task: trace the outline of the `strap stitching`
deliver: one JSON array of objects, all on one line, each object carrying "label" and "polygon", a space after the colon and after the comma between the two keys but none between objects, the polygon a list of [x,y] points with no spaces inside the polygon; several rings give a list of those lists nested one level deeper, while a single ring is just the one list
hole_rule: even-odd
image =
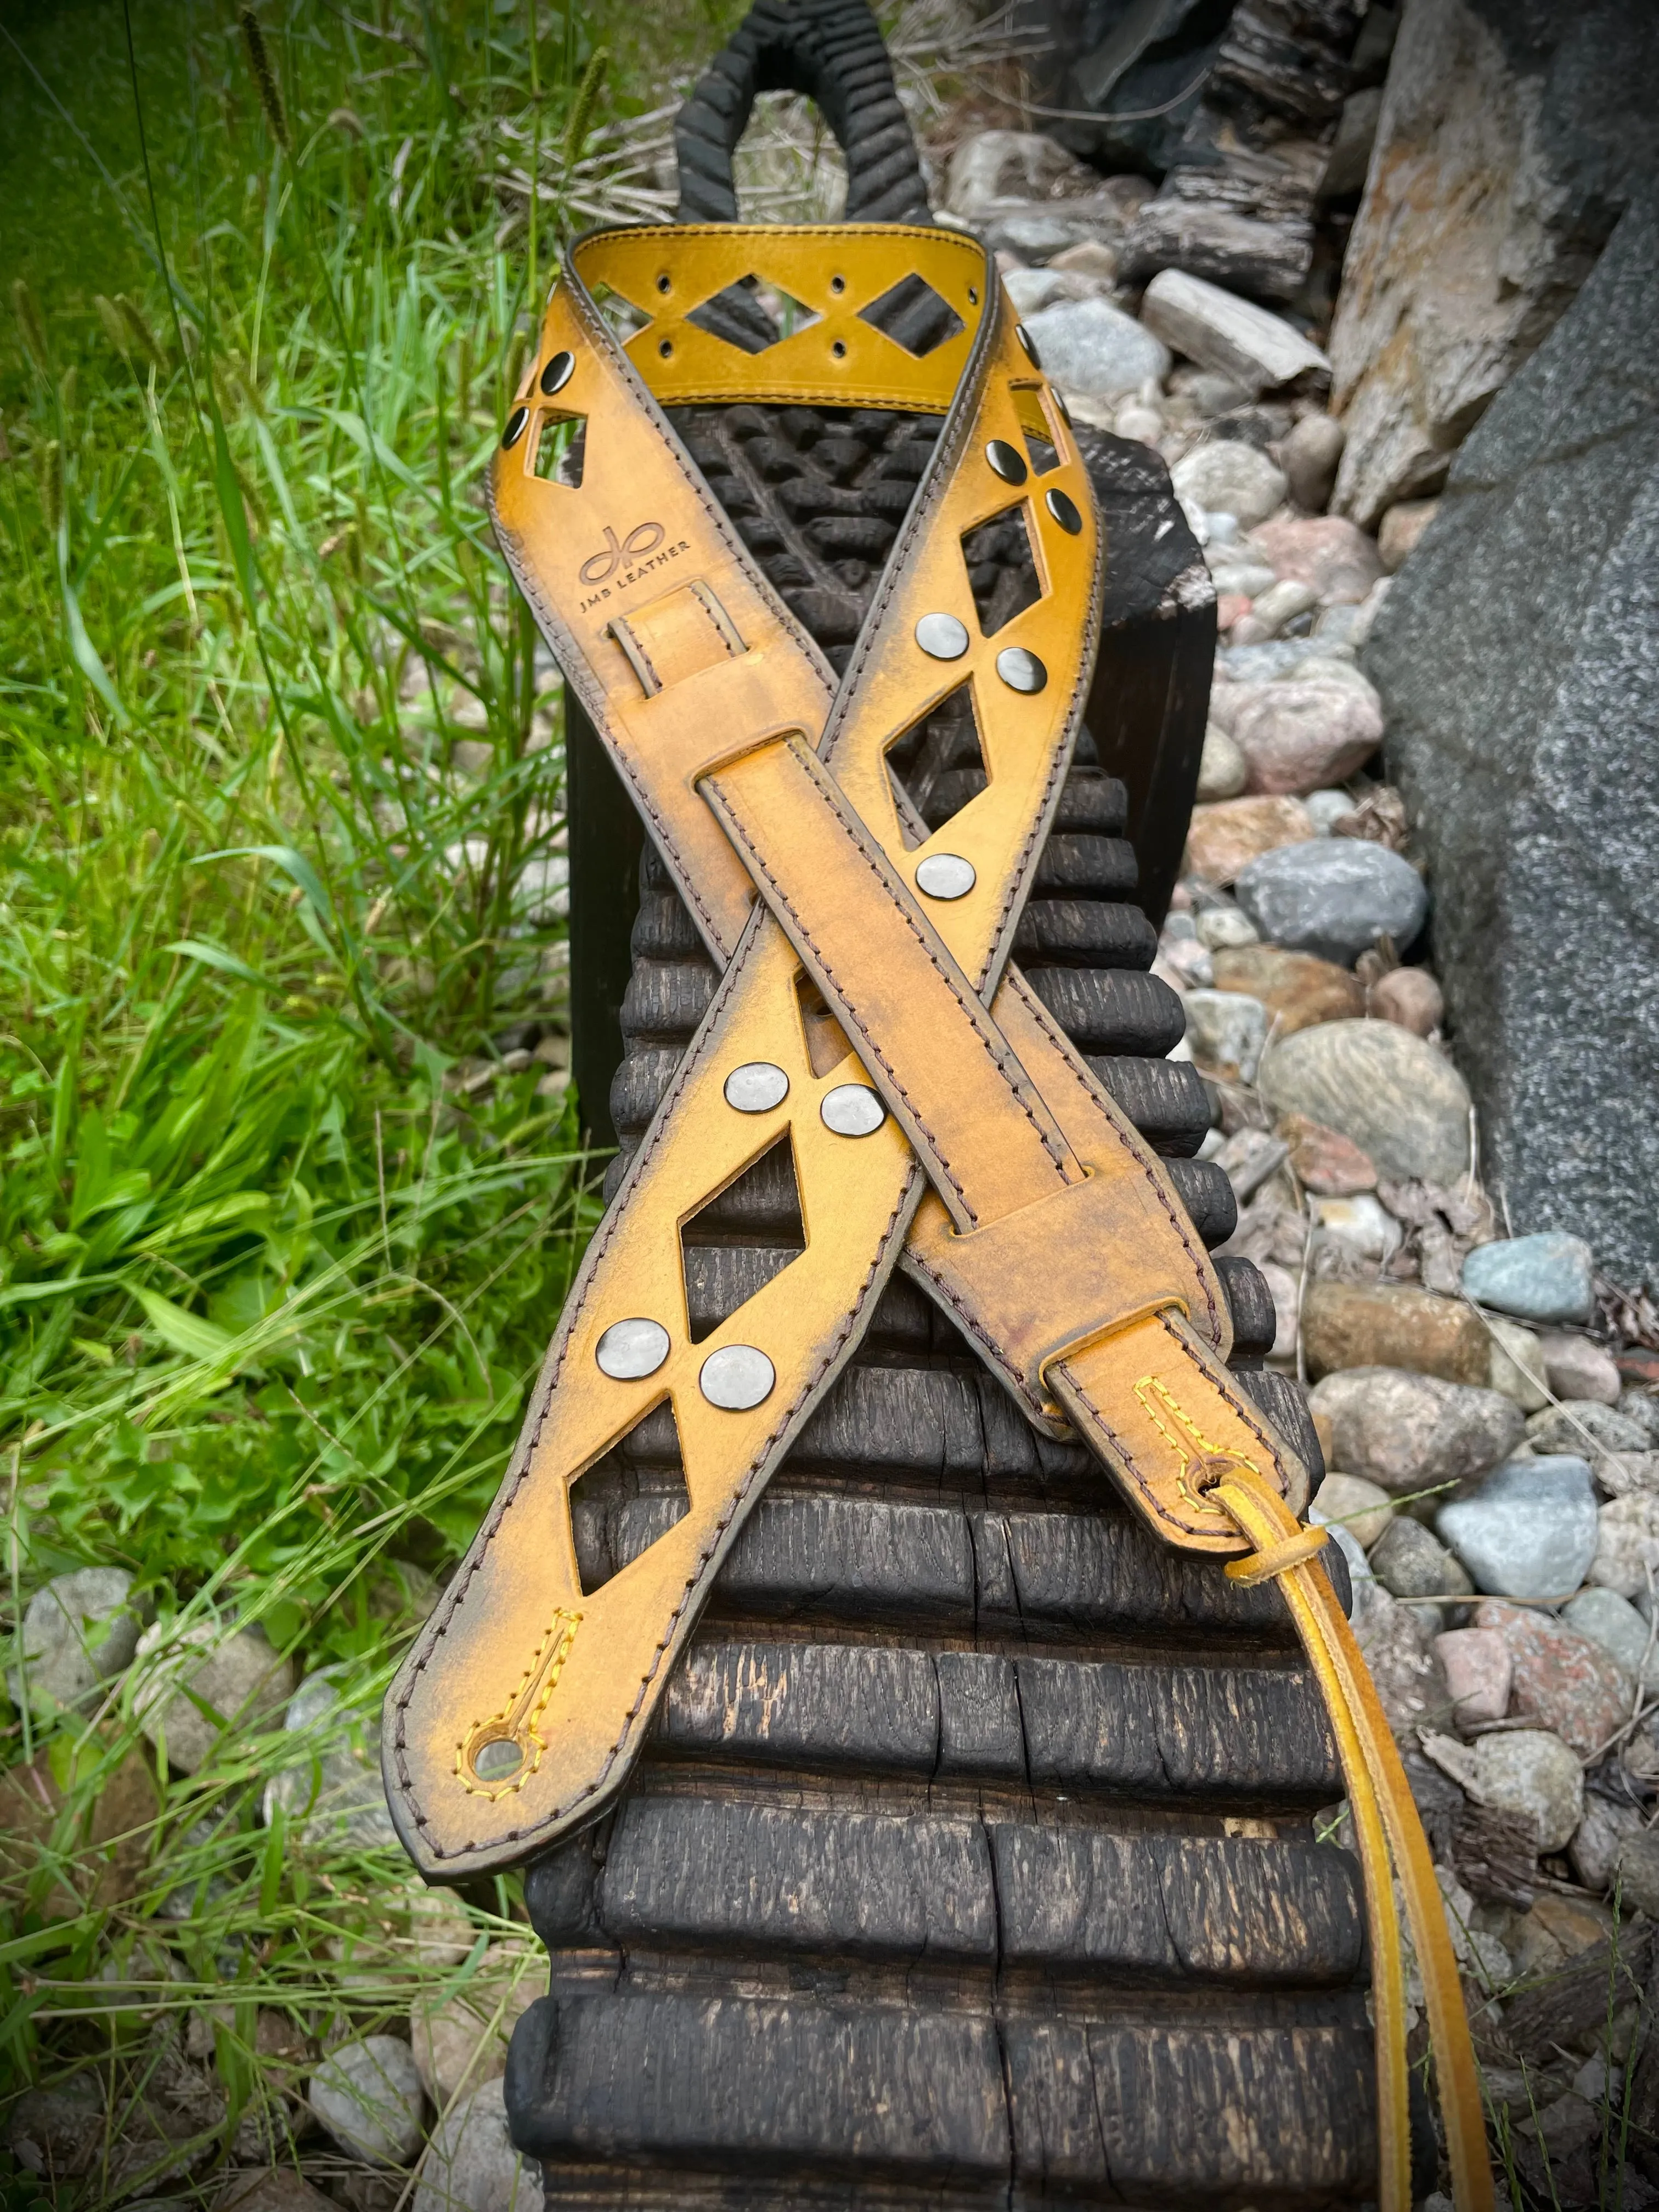
[{"label": "strap stitching", "polygon": [[[975,1040],[1018,1105],[1065,1182],[1065,1160],[983,1029],[984,1010],[976,997],[963,994],[951,971],[945,966],[850,822],[832,802],[828,812],[879,886],[890,904],[969,1019]],[[914,1117],[939,1167],[955,1189],[970,1221],[980,1219],[935,1135],[915,1105],[911,1094],[855,1009],[842,995],[840,984],[836,985],[837,997]],[[834,981],[836,974],[809,927],[752,838],[727,790],[714,783],[735,833],[752,857],[756,870],[764,878],[794,921],[803,941],[809,945],[826,976]]]},{"label": "strap stitching", "polygon": [[[400,1784],[418,1826],[429,1826],[405,1762],[404,1724],[416,1680],[464,1603],[487,1553],[529,1476],[576,1324],[586,1306],[602,1260],[626,1216],[628,1200],[665,1137],[672,1103],[687,1088],[705,1056],[713,1052],[717,1020],[761,945],[761,927],[752,923],[714,994],[694,1044],[685,1054],[583,1263],[538,1394],[534,1425],[520,1451],[510,1486],[494,1504],[474,1547],[447,1593],[441,1620],[435,1620],[397,1705],[395,1743]],[[886,1224],[859,1291],[832,1340],[757,1449],[704,1547],[653,1654],[652,1665],[598,1776],[580,1795],[597,1794],[621,1752],[687,1604],[704,1578],[702,1571],[752,1490],[798,1411],[848,1343],[892,1240],[894,1227],[918,1196],[922,1170],[915,1164]],[[447,1851],[428,1836],[428,1846],[436,1856],[455,1860],[494,1845],[472,1842]],[[538,1828],[562,1818],[571,1806],[559,1805],[537,1821]]]},{"label": "strap stitching", "polygon": [[1206,1255],[1196,1243],[1184,1208],[1174,1200],[1107,1104],[1103,1091],[1097,1092],[1091,1073],[1079,1062],[1071,1044],[1021,972],[1011,966],[1004,980],[1058,1052],[1070,1078],[1152,1189],[1164,1212],[1178,1236],[1203,1287],[1206,1306],[1213,1325],[1221,1320],[1211,1287]]}]

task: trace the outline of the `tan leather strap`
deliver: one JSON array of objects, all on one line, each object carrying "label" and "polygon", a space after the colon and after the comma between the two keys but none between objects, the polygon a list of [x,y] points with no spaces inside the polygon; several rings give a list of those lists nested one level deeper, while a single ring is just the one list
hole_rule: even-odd
[{"label": "tan leather strap", "polygon": [[[1221,1462],[1284,1524],[1255,1566],[1325,1583],[1291,1559],[1306,1474],[1225,1375],[1225,1307],[1160,1167],[1005,962],[1078,722],[1097,620],[1097,538],[1088,485],[1060,409],[1023,347],[979,248],[932,233],[843,234],[743,232],[620,233],[583,242],[557,291],[492,485],[502,544],[726,975],[578,1279],[502,1494],[388,1700],[387,1780],[403,1832],[427,1871],[453,1876],[523,1856],[592,1814],[623,1779],[690,1626],[748,1506],[848,1354],[921,1197],[908,1259],[1040,1419],[1074,1425],[1156,1526],[1188,1547],[1238,1553],[1243,1516],[1209,1479]],[[658,313],[627,348],[663,398],[788,398],[941,409],[946,370],[960,386],[834,712],[828,670],[748,559],[596,312],[582,276]],[[792,1147],[807,1249],[702,1343],[692,1343],[680,1270],[680,1226],[781,1137]],[[582,1591],[570,1528],[571,1489],[641,1417],[666,1402],[676,1419],[690,1500],[684,1517],[599,1591]],[[972,684],[990,783],[947,827],[951,858],[973,871],[964,896],[933,898],[925,866],[948,848],[918,829],[893,792],[885,753],[962,679]],[[958,539],[1014,501],[1013,483],[1045,590],[992,641],[979,635]],[[696,325],[699,305],[750,273],[766,275],[821,319],[751,362]],[[882,358],[858,302],[920,274],[963,323],[944,363]],[[1356,1822],[1376,1892],[1377,1816],[1366,1779],[1367,1723],[1340,1662],[1322,1668],[1346,1754],[1355,1747]],[[580,416],[586,427],[580,487],[543,477],[544,431]],[[835,1012],[847,1052],[829,1066],[802,1019],[802,970]],[[1039,425],[1059,459],[1036,479],[1021,445]],[[949,667],[927,649],[924,618],[951,623]],[[1378,1943],[1391,1932],[1392,1893],[1371,1908]],[[835,1100],[869,1102],[857,1134]],[[1315,1656],[1320,1615],[1297,1615]],[[1391,2129],[1398,2082],[1380,2084]],[[1384,2152],[1392,2207],[1400,2160]]]},{"label": "tan leather strap", "polygon": [[[435,1869],[501,1863],[591,1814],[637,1749],[671,1662],[748,1504],[856,1340],[862,1308],[886,1275],[920,1189],[901,1121],[853,1140],[825,1126],[826,1096],[869,1078],[902,1109],[901,1060],[927,1091],[903,1008],[873,1008],[884,1030],[878,1048],[860,1009],[835,1001],[868,1057],[816,1073],[801,1026],[795,952],[761,916],[745,924],[720,995],[579,1278],[507,1486],[394,1695],[393,1772],[416,1855]],[[1185,1369],[1184,1396],[1206,1400],[1240,1449],[1294,1484],[1301,1474],[1256,1416],[1226,1411],[1224,1370],[1200,1356],[1199,1331],[1225,1348],[1224,1302],[1164,1176],[1054,1028],[1024,1005],[1024,1074],[978,1003],[1004,953],[1060,787],[1091,649],[1096,543],[1086,473],[1011,323],[981,321],[974,361],[894,561],[830,738],[839,789],[812,781],[800,744],[757,748],[753,757],[805,775],[866,901],[860,928],[878,943],[891,927],[927,939],[945,1059],[930,1078],[944,1119],[957,1064],[978,1063],[988,1132],[963,1168],[994,1179],[960,1212],[969,1228],[1066,1185],[995,1180],[1007,1135],[1043,1117],[1037,1085],[1056,1091],[1091,1148],[1073,1157],[1048,1115],[1048,1152],[1068,1161],[1086,1211],[1072,1232],[1075,1279],[1099,1274],[1095,1200],[1115,1178],[1153,1261],[1127,1301],[1080,1305],[1074,1336],[1153,1312],[1192,1316],[1152,1329],[1160,1353]],[[823,679],[623,362],[578,282],[556,291],[530,390],[587,425],[580,487],[547,483],[532,469],[533,419],[507,447],[493,489],[501,537],[678,876],[696,893],[708,935],[718,948],[738,929],[743,866],[697,787],[739,732],[776,731],[787,710],[804,719]],[[787,1134],[808,1231],[805,1254],[702,1343],[691,1342],[678,1264],[681,1224]],[[931,845],[908,846],[884,762],[888,747],[963,677],[974,686],[991,784],[949,827],[976,868],[975,889],[924,921],[909,884]],[[569,1525],[569,1492],[588,1466],[665,1399],[677,1421],[690,1507],[678,1524],[601,1590],[582,1591]],[[1021,441],[1019,396],[1036,399],[1059,454],[1042,497],[1024,503],[1052,588],[993,639],[981,639],[958,543],[962,532],[1017,496],[987,460],[993,437]],[[739,636],[651,691],[617,641],[615,601],[599,603],[580,574],[593,543],[635,541],[647,517],[670,516],[681,581],[624,617],[657,669],[667,604],[716,600]],[[1162,1451],[1163,1513],[1218,1549],[1238,1547],[1225,1518],[1181,1492],[1187,1457],[1179,1446]],[[745,1345],[764,1352],[775,1382],[756,1406],[710,1402],[710,1361]],[[1026,1396],[1060,1419],[1034,1356],[1016,1361],[1019,1328],[976,1315],[976,1333]],[[780,1072],[783,1096],[762,1111],[734,1111],[725,1089],[732,1071],[763,1064]],[[608,1332],[635,1322],[658,1332],[661,1358],[623,1375],[603,1355]],[[946,668],[916,647],[921,617],[943,611],[960,622],[966,648]],[[1041,655],[1049,679],[1039,692],[1017,691],[997,675],[997,657],[1012,647]],[[923,265],[945,286],[964,249],[952,240]],[[1042,1291],[1009,1274],[1001,1289],[1030,1309]],[[790,866],[789,823],[769,846],[776,869]],[[948,1242],[933,1270],[953,1296]],[[1141,1468],[1120,1468],[1147,1510]],[[1036,1351],[1058,1350],[1066,1331],[1055,1323]],[[927,233],[912,241],[918,258],[942,249]]]}]

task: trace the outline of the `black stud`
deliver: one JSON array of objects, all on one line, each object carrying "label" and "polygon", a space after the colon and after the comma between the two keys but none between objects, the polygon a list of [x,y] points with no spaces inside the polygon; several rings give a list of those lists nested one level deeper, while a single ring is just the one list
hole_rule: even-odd
[{"label": "black stud", "polygon": [[501,443],[503,449],[509,449],[515,445],[522,435],[529,418],[529,408],[521,406],[514,409],[507,419],[502,435]]},{"label": "black stud", "polygon": [[1022,324],[1016,325],[1015,335],[1033,366],[1041,368],[1041,363],[1036,346],[1026,327]]},{"label": "black stud", "polygon": [[986,459],[990,467],[997,476],[1011,484],[1019,484],[1025,481],[1029,471],[1024,459],[1011,443],[994,438],[986,446]]},{"label": "black stud", "polygon": [[569,350],[562,350],[551,356],[543,368],[539,380],[540,388],[544,396],[551,397],[557,393],[569,380],[574,370],[574,356]]},{"label": "black stud", "polygon": [[1082,530],[1082,517],[1075,503],[1063,490],[1054,488],[1048,491],[1045,502],[1050,514],[1058,525],[1069,534],[1078,535]]}]

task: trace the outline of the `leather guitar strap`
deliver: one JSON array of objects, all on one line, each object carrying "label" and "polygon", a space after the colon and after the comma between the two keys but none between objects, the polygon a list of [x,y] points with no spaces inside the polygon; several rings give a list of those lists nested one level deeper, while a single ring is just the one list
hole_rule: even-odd
[{"label": "leather guitar strap", "polygon": [[[1391,1739],[1299,1511],[1307,1474],[1228,1376],[1225,1299],[1163,1170],[1015,971],[1006,956],[1069,760],[1093,656],[1102,550],[1088,479],[1065,420],[976,242],[927,229],[712,226],[599,233],[575,247],[497,459],[491,501],[501,544],[568,677],[618,766],[724,976],[576,1281],[501,1495],[387,1699],[387,1794],[422,1870],[448,1880],[522,1858],[592,1817],[626,1779],[677,1656],[746,1511],[855,1346],[873,1299],[901,1253],[1043,1427],[1082,1436],[1154,1528],[1182,1547],[1234,1556],[1229,1573],[1280,1578],[1334,1719],[1364,1856],[1376,1978],[1383,2202],[1410,2201],[1398,1932],[1387,1862],[1392,1846],[1423,1966],[1462,2204],[1480,2205],[1480,2117],[1439,1895]],[[943,414],[946,421],[841,688],[744,550],[658,407],[746,398]],[[782,1139],[790,1148],[807,1243],[799,1258],[694,1341],[681,1260],[682,1225]],[[574,1484],[648,1413],[672,1407],[690,1501],[684,1516],[599,1589],[583,1590],[569,1516]],[[931,836],[896,787],[886,755],[946,697],[970,686],[988,787]],[[990,639],[982,635],[960,544],[965,532],[1016,507],[1024,519],[1042,592]],[[758,277],[803,307],[804,325],[752,358],[697,320],[698,309]],[[950,309],[955,331],[918,356],[866,312],[919,279]],[[604,289],[649,317],[622,349],[595,303]]]}]

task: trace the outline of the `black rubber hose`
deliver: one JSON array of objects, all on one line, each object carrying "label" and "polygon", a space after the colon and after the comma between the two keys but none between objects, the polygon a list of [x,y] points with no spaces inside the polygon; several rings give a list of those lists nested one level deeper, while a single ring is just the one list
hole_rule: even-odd
[{"label": "black rubber hose", "polygon": [[878,26],[865,0],[759,0],[726,46],[707,69],[680,110],[674,127],[680,189],[678,221],[731,222],[739,218],[732,161],[760,91],[790,90],[813,99],[829,124],[845,156],[848,181],[846,221],[929,223],[932,216],[914,135],[896,92],[891,67]]}]

